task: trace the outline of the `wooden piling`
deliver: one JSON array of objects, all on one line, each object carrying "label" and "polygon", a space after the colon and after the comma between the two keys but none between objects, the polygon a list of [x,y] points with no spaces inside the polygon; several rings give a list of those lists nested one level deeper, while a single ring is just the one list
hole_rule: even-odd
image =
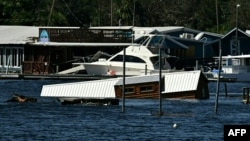
[{"label": "wooden piling", "polygon": [[246,104],[249,104],[249,88],[248,87],[247,91],[248,89],[247,96]]},{"label": "wooden piling", "polygon": [[246,87],[243,87],[243,103],[248,104],[249,104],[249,90],[250,88]]}]

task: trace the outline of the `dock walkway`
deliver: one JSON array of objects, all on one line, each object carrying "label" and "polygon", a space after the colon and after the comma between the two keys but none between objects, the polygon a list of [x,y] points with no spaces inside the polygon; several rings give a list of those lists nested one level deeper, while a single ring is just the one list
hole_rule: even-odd
[{"label": "dock walkway", "polygon": [[0,79],[45,79],[58,80],[62,79],[60,80],[96,80],[103,79],[114,78],[117,76],[100,75],[95,75],[79,74],[0,74]]}]

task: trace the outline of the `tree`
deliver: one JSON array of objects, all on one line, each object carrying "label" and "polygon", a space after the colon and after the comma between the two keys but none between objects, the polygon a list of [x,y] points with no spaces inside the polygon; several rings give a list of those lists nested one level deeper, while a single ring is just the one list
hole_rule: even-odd
[{"label": "tree", "polygon": [[[3,25],[26,25],[47,26],[49,23],[49,26],[105,26],[115,25],[132,26],[130,25],[139,26],[182,26],[205,31],[217,32],[217,25],[219,28],[219,33],[225,33],[235,27],[236,7],[237,3],[241,5],[238,14],[238,24],[240,29],[245,30],[249,28],[250,12],[248,0],[190,0],[191,1],[185,0],[79,0],[75,1],[69,0],[11,0],[0,0],[0,23]],[[218,15],[216,12],[216,3],[217,1]],[[217,17],[218,19],[218,26],[217,23]]]}]

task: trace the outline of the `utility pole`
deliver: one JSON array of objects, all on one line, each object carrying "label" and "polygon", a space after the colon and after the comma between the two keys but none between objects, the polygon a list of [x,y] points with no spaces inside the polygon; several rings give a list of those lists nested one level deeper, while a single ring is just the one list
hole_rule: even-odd
[{"label": "utility pole", "polygon": [[239,55],[239,51],[238,42],[238,9],[240,6],[240,4],[237,4],[236,7],[236,55]]}]

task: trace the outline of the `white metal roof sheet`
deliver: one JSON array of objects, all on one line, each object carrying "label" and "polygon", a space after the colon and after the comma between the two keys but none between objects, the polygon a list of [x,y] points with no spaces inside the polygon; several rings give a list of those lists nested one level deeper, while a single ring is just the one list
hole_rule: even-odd
[{"label": "white metal roof sheet", "polygon": [[99,31],[99,29],[104,30],[120,30],[118,29],[125,30],[131,29],[134,27],[132,26],[98,26],[96,27],[89,27],[89,29],[93,29],[94,30],[98,29]]},{"label": "white metal roof sheet", "polygon": [[38,37],[39,35],[39,27],[29,26],[0,26],[0,44],[24,44],[28,41],[30,37]]},{"label": "white metal roof sheet", "polygon": [[[125,80],[125,84],[135,84],[142,83],[151,82],[155,82],[159,81],[159,75],[153,74],[155,75],[146,75],[138,76],[126,77]],[[123,83],[123,78],[118,79],[120,80],[114,85],[122,85]]]},{"label": "white metal roof sheet", "polygon": [[115,91],[114,87],[115,83],[119,80],[116,78],[114,79],[110,79],[98,80],[81,82],[69,83],[60,84],[44,85],[41,92],[40,96],[45,97],[70,97],[75,98],[73,97],[80,98],[115,98]]},{"label": "white metal roof sheet", "polygon": [[201,71],[185,71],[181,72],[176,72],[170,73],[165,75],[165,90],[161,93],[171,93],[175,92],[188,91],[197,90],[198,85],[200,76],[201,75]]},{"label": "white metal roof sheet", "polygon": [[65,29],[63,28],[67,29],[71,28],[72,29],[77,29],[81,27],[46,27],[40,26],[42,27],[34,26],[28,26],[10,25],[1,25],[0,28],[0,44],[25,44],[31,40],[31,38],[35,37],[38,38],[39,36],[39,28],[46,28],[54,29],[52,28],[59,29],[57,28]]},{"label": "white metal roof sheet", "polygon": [[76,46],[74,47],[80,46],[78,47],[85,46],[100,46],[98,47],[105,46],[128,46],[134,44],[132,43],[111,43],[113,42],[107,43],[96,43],[98,42],[92,43],[88,42],[78,43],[62,42],[37,42],[35,43],[31,43],[29,44],[35,45],[42,46],[40,45],[45,46],[70,46],[68,47]]},{"label": "white metal roof sheet", "polygon": [[[222,59],[235,59],[246,58],[250,58],[250,54],[243,54],[241,55],[231,55],[233,56],[230,55],[226,56],[222,56]],[[213,57],[218,59],[221,57]]]},{"label": "white metal roof sheet", "polygon": [[185,28],[181,26],[165,26],[161,27],[135,27],[132,29],[138,33],[145,33],[143,34],[151,32],[152,31],[156,30],[160,32],[168,31],[180,29],[181,29]]},{"label": "white metal roof sheet", "polygon": [[162,27],[133,27],[134,35],[135,40],[141,37],[149,34],[155,31],[161,32],[165,32],[174,30],[178,30],[183,28],[185,27],[175,26],[166,26]]}]

